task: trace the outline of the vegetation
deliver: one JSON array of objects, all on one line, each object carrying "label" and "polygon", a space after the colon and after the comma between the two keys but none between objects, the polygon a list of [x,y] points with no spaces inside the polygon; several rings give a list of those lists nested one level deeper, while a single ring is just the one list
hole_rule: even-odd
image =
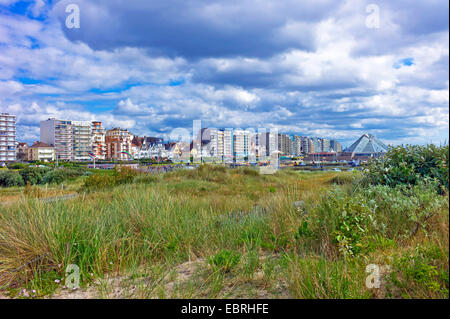
[{"label": "vegetation", "polygon": [[401,184],[417,184],[424,178],[435,180],[439,191],[442,193],[448,192],[449,186],[449,145],[438,147],[432,144],[427,146],[413,145],[399,146],[390,148],[386,156],[373,161],[370,163],[366,172],[367,181],[373,184],[379,184],[391,186],[395,186]]},{"label": "vegetation", "polygon": [[[448,178],[448,161],[422,160],[431,165],[426,169],[420,168],[416,158],[427,158],[417,154],[400,158],[406,169],[391,168],[384,178],[376,178],[400,154],[408,154],[412,150],[408,146],[403,149],[391,150],[385,159],[372,162],[365,172],[303,172],[291,170],[282,170],[273,175],[260,175],[256,169],[203,165],[194,170],[175,170],[162,175],[142,174],[126,169],[82,176],[72,182],[80,195],[77,199],[48,203],[31,197],[20,199],[17,203],[0,208],[0,285],[4,293],[17,298],[21,289],[36,290],[37,297],[61,292],[66,267],[73,263],[80,267],[82,290],[87,293],[96,286],[93,296],[147,298],[228,298],[449,298],[449,278],[448,187],[443,180]],[[380,265],[381,287],[374,289],[366,286],[366,267],[370,264]],[[445,158],[448,147],[416,147],[417,152]],[[0,174],[20,174],[3,170]],[[28,184],[29,192],[35,192]],[[111,278],[119,282],[117,287]]]},{"label": "vegetation", "polygon": [[0,172],[0,186],[3,187],[7,187],[22,186],[24,185],[24,181],[22,177],[18,172],[14,171],[3,170],[1,171]]}]

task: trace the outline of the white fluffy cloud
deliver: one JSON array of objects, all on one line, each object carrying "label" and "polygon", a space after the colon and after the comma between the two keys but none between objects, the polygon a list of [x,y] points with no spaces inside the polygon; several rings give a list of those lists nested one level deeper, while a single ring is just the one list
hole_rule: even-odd
[{"label": "white fluffy cloud", "polygon": [[[219,127],[276,127],[280,130],[307,135],[333,137],[348,143],[365,131],[373,132],[388,143],[443,141],[448,139],[449,88],[448,75],[448,15],[442,13],[449,5],[424,2],[407,5],[380,1],[380,29],[368,29],[365,25],[367,0],[341,3],[314,0],[306,3],[269,1],[258,7],[253,0],[225,3],[196,1],[184,5],[186,20],[180,21],[180,12],[170,9],[170,3],[139,2],[123,7],[119,1],[79,2],[84,26],[78,32],[68,30],[60,23],[64,13],[64,0],[53,7],[43,0],[32,1],[24,13],[13,12],[13,0],[0,0],[0,110],[18,114],[19,140],[34,140],[39,138],[38,122],[49,117],[69,118],[75,120],[102,120],[107,127],[124,126],[139,134],[166,134],[174,127],[191,127],[193,119],[202,119],[205,125]],[[154,26],[165,7],[166,26],[159,28]],[[102,13],[92,22],[93,5]],[[109,16],[115,19],[115,28],[104,23]],[[441,23],[447,16],[447,27]]]}]

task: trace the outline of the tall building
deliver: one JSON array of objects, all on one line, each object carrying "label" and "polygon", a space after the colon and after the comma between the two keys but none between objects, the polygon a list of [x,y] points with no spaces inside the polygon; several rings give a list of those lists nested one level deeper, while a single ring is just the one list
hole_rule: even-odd
[{"label": "tall building", "polygon": [[250,141],[250,132],[245,130],[235,130],[233,136],[233,155],[237,158],[241,158],[248,157],[249,153]]},{"label": "tall building", "polygon": [[311,153],[318,153],[322,152],[322,142],[321,138],[315,137],[311,138],[311,139],[313,150]]},{"label": "tall building", "polygon": [[302,137],[300,136],[293,136],[293,154],[291,155],[298,156],[299,156],[303,154],[302,147]]},{"label": "tall building", "polygon": [[105,139],[106,145],[106,158],[114,160],[128,160],[129,157],[125,152],[131,153],[132,149],[132,143],[133,135],[126,129],[116,128],[107,131]]},{"label": "tall building", "polygon": [[93,121],[95,122],[92,122],[92,151],[94,155],[95,155],[97,159],[104,160],[106,157],[106,140],[105,142],[106,133],[103,127],[102,128],[102,123],[97,121]]},{"label": "tall building", "polygon": [[341,143],[335,140],[331,140],[330,142],[331,150],[332,151],[339,153],[342,152],[342,147]]},{"label": "tall building", "polygon": [[301,137],[301,140],[302,154],[306,155],[307,154],[314,153],[314,146],[312,140],[308,137]]},{"label": "tall building", "polygon": [[72,160],[77,161],[87,161],[91,159],[89,152],[93,151],[92,136],[92,122],[86,121],[72,121],[73,150]]},{"label": "tall building", "polygon": [[41,142],[49,145],[55,147],[55,154],[57,159],[64,160],[73,160],[73,136],[72,123],[71,121],[59,120],[53,118],[48,120],[40,122],[40,138]]},{"label": "tall building", "polygon": [[280,151],[282,156],[289,156],[293,154],[294,144],[290,136],[286,134],[278,134],[278,151]]},{"label": "tall building", "polygon": [[331,152],[331,144],[329,139],[323,138],[321,140],[322,152]]},{"label": "tall building", "polygon": [[[223,129],[225,130],[221,130],[223,137],[223,147],[222,154],[223,158],[227,159],[232,160],[234,152],[234,147],[233,142],[234,144],[233,134],[233,130],[231,129]],[[219,153],[220,151],[220,146],[219,148]]]},{"label": "tall building", "polygon": [[7,113],[0,113],[0,162],[7,162],[16,160],[16,117]]},{"label": "tall building", "polygon": [[265,152],[265,156],[268,157],[272,155],[273,153],[278,151],[278,147],[279,143],[278,140],[279,134],[275,131],[270,131],[272,132],[267,132],[259,133],[259,147],[261,156],[263,156],[264,151]]},{"label": "tall building", "polygon": [[[212,157],[219,157],[219,144],[223,149],[223,133],[220,136],[222,138],[222,142],[219,142],[219,130],[215,128],[209,128],[204,130],[202,134],[202,141],[205,141],[207,144],[207,154]],[[223,153],[223,150],[222,151],[221,153]]]}]

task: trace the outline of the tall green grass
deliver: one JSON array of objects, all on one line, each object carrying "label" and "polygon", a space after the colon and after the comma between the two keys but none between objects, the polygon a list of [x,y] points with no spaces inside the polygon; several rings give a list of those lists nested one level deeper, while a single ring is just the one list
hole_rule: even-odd
[{"label": "tall green grass", "polygon": [[[448,296],[448,229],[448,195],[439,195],[432,184],[420,183],[414,186],[400,185],[393,187],[382,185],[362,186],[357,175],[327,172],[303,173],[289,170],[262,176],[254,169],[228,169],[224,167],[204,165],[198,169],[174,171],[158,176],[123,173],[123,178],[108,174],[84,177],[78,199],[50,203],[24,198],[15,205],[0,208],[0,285],[14,296],[21,287],[37,290],[39,296],[53,292],[59,285],[54,281],[63,279],[65,267],[71,263],[80,266],[82,284],[87,285],[97,278],[120,275],[143,269],[152,285],[140,292],[143,297],[203,297],[258,296],[258,290],[271,291],[271,296],[288,296],[298,298],[366,298],[375,296],[365,285],[365,266],[370,263],[389,263],[396,277],[384,289],[387,297],[427,297],[438,298]],[[160,284],[170,270],[183,263],[192,260],[204,261],[194,281],[179,285],[170,293]],[[430,246],[441,248],[432,250],[435,254],[418,253],[411,258],[411,252]],[[113,178],[112,184],[102,188],[91,181]],[[420,264],[417,269],[403,266],[410,260]],[[300,199],[304,202],[302,210],[293,204]],[[410,233],[417,226],[417,232]]]}]

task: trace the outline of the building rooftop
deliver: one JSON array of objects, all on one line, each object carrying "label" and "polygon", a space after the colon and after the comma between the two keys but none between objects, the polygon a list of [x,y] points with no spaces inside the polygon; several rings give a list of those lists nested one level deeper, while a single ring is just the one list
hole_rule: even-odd
[{"label": "building rooftop", "polygon": [[367,133],[363,135],[349,147],[344,152],[360,153],[371,154],[379,153],[383,153],[387,152],[388,148],[386,145],[373,135]]},{"label": "building rooftop", "polygon": [[52,146],[42,142],[36,142],[30,147],[33,148],[48,148],[52,147]]}]

